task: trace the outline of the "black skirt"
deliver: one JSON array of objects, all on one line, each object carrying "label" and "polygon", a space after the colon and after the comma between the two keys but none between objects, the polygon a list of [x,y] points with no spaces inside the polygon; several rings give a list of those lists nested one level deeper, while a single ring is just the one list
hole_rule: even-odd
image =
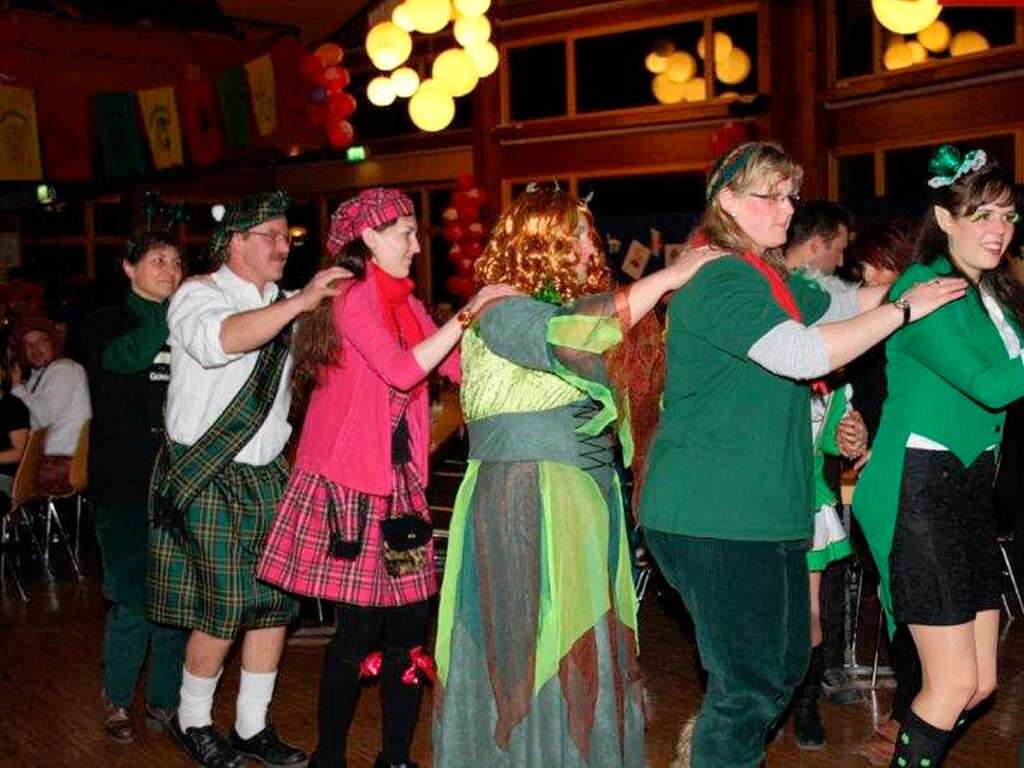
[{"label": "black skirt", "polygon": [[985,451],[966,469],[952,452],[911,449],[905,455],[896,526],[890,558],[890,568],[895,619],[901,623],[940,626],[962,624],[973,620],[978,612],[1001,607],[1001,561],[996,542],[993,503],[995,468],[994,451]]}]

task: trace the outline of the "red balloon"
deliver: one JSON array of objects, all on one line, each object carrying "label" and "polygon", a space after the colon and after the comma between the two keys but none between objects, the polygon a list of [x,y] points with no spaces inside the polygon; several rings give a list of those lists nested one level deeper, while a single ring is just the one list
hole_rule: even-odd
[{"label": "red balloon", "polygon": [[326,123],[328,110],[325,104],[310,103],[305,106],[305,123],[310,129],[317,130],[321,130]]},{"label": "red balloon", "polygon": [[302,59],[300,63],[300,69],[304,77],[311,83],[315,83],[322,75],[324,68],[322,61],[316,56],[311,54],[306,54]]},{"label": "red balloon", "polygon": [[482,253],[482,244],[477,240],[467,240],[462,242],[462,249],[465,257],[475,261]]},{"label": "red balloon", "polygon": [[331,146],[337,149],[342,149],[346,148],[352,144],[354,139],[354,128],[348,121],[343,120],[339,121],[333,121],[328,125],[327,136]]},{"label": "red balloon", "polygon": [[462,248],[458,242],[453,242],[449,249],[448,256],[449,260],[456,264],[457,264],[463,259],[463,252]]},{"label": "red balloon", "polygon": [[346,120],[355,112],[357,105],[356,99],[351,94],[344,92],[331,94],[329,101],[329,116],[332,120]]},{"label": "red balloon", "polygon": [[472,174],[464,173],[458,176],[456,181],[457,189],[462,190],[470,190],[474,185],[474,180]]},{"label": "red balloon", "polygon": [[349,70],[343,67],[330,67],[324,71],[324,77],[326,82],[325,86],[330,93],[338,93],[345,89],[351,82],[351,76]]},{"label": "red balloon", "polygon": [[479,221],[475,221],[467,227],[468,236],[480,240],[484,234],[484,227]]},{"label": "red balloon", "polygon": [[474,293],[474,286],[473,282],[470,278],[463,276],[455,276],[447,279],[445,283],[445,287],[448,292],[461,298],[467,298]]},{"label": "red balloon", "polygon": [[467,277],[472,277],[474,273],[474,260],[469,258],[463,258],[455,265],[459,275]]},{"label": "red balloon", "polygon": [[442,216],[445,222],[454,222],[458,217],[458,212],[452,205],[444,209]]},{"label": "red balloon", "polygon": [[466,198],[478,206],[482,205],[484,200],[484,193],[477,187],[473,187],[465,191]]},{"label": "red balloon", "polygon": [[455,206],[459,221],[464,224],[470,224],[479,220],[479,208],[471,204],[461,202]]},{"label": "red balloon", "polygon": [[337,65],[342,61],[344,53],[343,49],[335,43],[324,43],[315,50],[314,54],[322,63],[324,67],[331,67]]},{"label": "red balloon", "polygon": [[443,234],[446,240],[450,243],[455,243],[462,240],[465,235],[465,230],[460,224],[455,223],[444,226]]}]

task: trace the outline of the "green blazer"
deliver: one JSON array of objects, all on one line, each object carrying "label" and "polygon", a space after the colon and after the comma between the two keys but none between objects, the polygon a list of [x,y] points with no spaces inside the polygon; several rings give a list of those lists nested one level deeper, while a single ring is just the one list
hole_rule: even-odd
[{"label": "green blazer", "polygon": [[[943,444],[967,467],[985,450],[1001,441],[1006,406],[1024,395],[1024,365],[1020,358],[1009,358],[1005,347],[976,290],[972,288],[966,296],[899,330],[886,342],[888,392],[870,459],[859,480],[853,502],[853,511],[864,531],[881,576],[883,603],[893,630],[889,584],[889,556],[895,525],[907,441],[912,432]],[[917,264],[910,267],[894,284],[889,297],[898,299],[914,285],[953,272],[949,259],[943,256],[928,265]]]}]

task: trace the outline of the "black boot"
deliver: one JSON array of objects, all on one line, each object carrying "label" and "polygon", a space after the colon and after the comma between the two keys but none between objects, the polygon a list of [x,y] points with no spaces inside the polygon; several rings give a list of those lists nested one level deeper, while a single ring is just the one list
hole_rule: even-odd
[{"label": "black boot", "polygon": [[825,735],[819,711],[819,700],[825,664],[824,644],[820,644],[812,649],[810,663],[804,679],[796,691],[793,706],[793,718],[797,744],[799,748],[806,750],[821,750],[825,745]]},{"label": "black boot", "polygon": [[894,755],[889,768],[937,768],[941,765],[952,731],[943,730],[927,723],[910,710],[897,737]]}]

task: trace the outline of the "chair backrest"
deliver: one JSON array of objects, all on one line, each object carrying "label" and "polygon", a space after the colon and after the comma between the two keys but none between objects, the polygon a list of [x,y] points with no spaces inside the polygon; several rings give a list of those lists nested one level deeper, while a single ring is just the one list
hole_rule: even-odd
[{"label": "chair backrest", "polygon": [[42,458],[47,429],[41,428],[30,433],[23,455],[19,463],[13,482],[10,510],[16,510],[27,502],[39,497],[37,482],[38,467]]},{"label": "chair backrest", "polygon": [[69,474],[69,481],[74,493],[80,493],[85,490],[88,484],[88,472],[90,437],[90,429],[91,419],[87,419],[80,429],[76,449],[71,462]]}]

